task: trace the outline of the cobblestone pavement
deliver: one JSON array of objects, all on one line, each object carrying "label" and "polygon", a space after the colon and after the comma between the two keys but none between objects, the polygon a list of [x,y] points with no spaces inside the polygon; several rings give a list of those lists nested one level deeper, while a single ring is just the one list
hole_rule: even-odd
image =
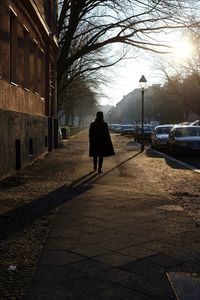
[{"label": "cobblestone pavement", "polygon": [[53,192],[64,186],[69,186],[74,180],[74,173],[80,161],[83,150],[77,135],[75,148],[73,138],[63,143],[62,148],[47,154],[32,164],[27,166],[21,170],[15,175],[9,177],[0,182],[0,235],[1,239],[0,246],[0,299],[21,299],[25,293],[29,284],[48,232],[60,204]]},{"label": "cobblestone pavement", "polygon": [[[15,175],[0,182],[0,234],[1,238],[0,249],[0,284],[0,291],[1,299],[22,299],[27,292],[34,272],[39,260],[44,252],[44,246],[56,216],[62,216],[62,210],[71,209],[65,207],[66,199],[62,195],[70,194],[71,190],[83,176],[91,173],[90,160],[87,156],[88,145],[87,140],[87,132],[78,135],[64,143],[62,148],[48,154],[31,165],[29,165]],[[116,200],[126,185],[123,197],[127,198],[126,206],[118,201],[117,203],[113,202],[109,209],[116,211],[121,209],[121,217],[128,218],[127,211],[133,209],[131,202],[133,193],[135,197],[135,204],[141,212],[147,204],[148,198],[157,201],[161,198],[166,200],[163,214],[177,209],[184,213],[184,221],[181,226],[187,223],[191,232],[187,245],[183,243],[188,236],[175,219],[171,218],[171,225],[167,224],[168,232],[164,240],[165,250],[160,257],[156,256],[157,260],[172,253],[175,257],[180,256],[188,258],[187,270],[199,271],[199,265],[196,257],[199,252],[199,209],[200,205],[199,194],[200,189],[199,174],[186,169],[148,149],[143,153],[139,155],[139,147],[128,138],[117,135],[112,136],[116,153],[115,158],[105,161],[105,173],[112,169],[113,163],[118,166],[117,170],[113,170],[114,175],[108,176],[106,186],[112,185],[114,177],[115,181]],[[139,289],[141,277],[130,275],[133,268],[138,268],[137,263],[125,265],[120,270],[118,264],[121,259],[125,264],[124,255],[128,257],[133,255],[130,248],[115,252],[116,248],[120,244],[118,239],[117,246],[110,245],[115,255],[99,253],[103,256],[93,262],[92,271],[97,267],[103,269],[99,276],[103,279],[105,269],[108,278],[112,277],[111,286],[118,291],[119,298],[112,298],[112,288],[110,298],[90,298],[94,299],[137,299],[149,299],[149,287],[147,285],[146,296],[141,297],[138,291],[134,291],[135,298],[133,298],[133,290],[129,291],[126,298],[121,295],[122,290],[115,284],[123,277],[123,281],[126,287],[137,283]],[[85,257],[92,257],[91,252],[96,253],[93,246],[79,249],[70,252],[69,259],[74,260],[72,253],[78,254],[85,258],[83,263],[70,265],[70,273],[75,276],[75,270],[84,267],[89,270],[88,262]],[[156,253],[163,248],[163,241],[158,243],[158,237],[152,242],[146,247],[138,248],[134,246],[134,251],[143,251],[142,257],[148,256],[156,248]],[[78,293],[70,297],[61,299],[85,299]],[[174,233],[171,237],[171,241],[166,247],[166,240],[174,229]],[[169,246],[173,241],[181,243],[174,248]],[[108,188],[105,200],[108,204],[110,192]],[[188,245],[196,240],[192,250]],[[109,247],[102,244],[103,252]],[[137,225],[138,240],[141,233]],[[78,248],[75,242],[69,247]],[[77,202],[75,202],[74,213],[77,211]],[[191,254],[194,263],[189,264]],[[130,182],[134,182],[134,188],[129,186]],[[127,245],[128,241],[123,240],[123,246]],[[183,245],[185,251],[179,251]],[[98,184],[105,186],[105,181]],[[134,164],[130,163],[134,156]],[[96,230],[93,223],[93,228],[88,230]],[[109,265],[116,266],[113,270]],[[51,243],[48,249],[53,249]],[[69,278],[70,286],[73,280]],[[107,289],[105,282],[102,286]],[[79,205],[83,207],[81,199]],[[87,209],[91,209],[89,203]],[[192,218],[188,219],[188,213]],[[152,260],[151,264],[155,258],[151,256]],[[99,250],[100,246],[94,248]],[[87,194],[87,190],[82,191]],[[152,225],[153,220],[149,221]],[[138,256],[138,252],[134,254]]]}]

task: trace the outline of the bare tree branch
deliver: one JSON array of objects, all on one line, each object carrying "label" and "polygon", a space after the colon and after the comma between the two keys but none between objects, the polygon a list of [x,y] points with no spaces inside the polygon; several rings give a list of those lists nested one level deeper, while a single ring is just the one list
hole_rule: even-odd
[{"label": "bare tree branch", "polygon": [[[58,76],[60,79],[69,67],[77,60],[81,57],[108,45],[115,43],[126,44],[131,46],[156,52],[166,52],[167,46],[166,44],[153,43],[151,39],[151,33],[158,34],[162,31],[170,29],[199,26],[199,22],[194,19],[192,21],[187,17],[192,14],[192,10],[191,1],[171,0],[126,0],[122,1],[118,0],[114,1],[84,0],[75,0],[69,1],[62,1],[62,8],[60,13],[59,22],[60,39],[61,53],[58,62]],[[79,46],[74,47],[75,44]]]}]

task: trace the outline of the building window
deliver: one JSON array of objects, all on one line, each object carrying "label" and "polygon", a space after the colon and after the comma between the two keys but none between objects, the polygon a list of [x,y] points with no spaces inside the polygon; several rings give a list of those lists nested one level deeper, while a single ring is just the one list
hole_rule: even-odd
[{"label": "building window", "polygon": [[30,42],[30,63],[29,76],[29,80],[30,90],[33,91],[34,91],[34,68],[35,58],[34,60],[35,52],[35,44],[31,39]]},{"label": "building window", "polygon": [[45,96],[45,56],[43,50],[39,49],[39,53],[38,68],[38,87],[39,93],[43,99]]},{"label": "building window", "polygon": [[13,83],[17,83],[17,55],[18,57],[17,48],[17,26],[18,24],[16,15],[11,11],[10,14],[10,81]]},{"label": "building window", "polygon": [[38,69],[39,60],[38,55],[39,57],[38,53],[39,51],[38,46],[35,40],[34,42],[34,47],[33,51],[34,55],[34,69],[33,73],[34,79],[33,77],[34,83],[34,92],[38,93],[39,92],[38,87],[38,76],[39,78]]},{"label": "building window", "polygon": [[28,30],[25,27],[24,30],[24,67],[24,88],[26,89],[30,89],[30,57],[30,39]]},{"label": "building window", "polygon": [[57,0],[53,0],[53,15],[55,23],[57,22],[57,17],[58,19],[57,13],[58,9],[57,4]]},{"label": "building window", "polygon": [[24,43],[24,31],[23,26],[19,23],[18,24],[17,44],[17,79],[17,83],[22,86],[24,85],[24,50],[25,52]]}]

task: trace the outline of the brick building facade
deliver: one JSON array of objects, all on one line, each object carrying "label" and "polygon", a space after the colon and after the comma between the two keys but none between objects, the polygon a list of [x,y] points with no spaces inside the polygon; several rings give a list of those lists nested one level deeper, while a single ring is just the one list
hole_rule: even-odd
[{"label": "brick building facade", "polygon": [[40,155],[48,151],[57,146],[57,118],[55,69],[56,71],[56,58],[58,54],[57,31],[57,0],[1,0],[0,3],[0,178],[18,169],[24,164],[33,160]]}]

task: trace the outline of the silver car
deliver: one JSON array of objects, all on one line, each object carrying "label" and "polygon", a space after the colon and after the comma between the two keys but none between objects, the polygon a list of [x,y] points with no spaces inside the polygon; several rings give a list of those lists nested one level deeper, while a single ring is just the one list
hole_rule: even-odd
[{"label": "silver car", "polygon": [[151,144],[152,148],[156,149],[167,148],[167,141],[170,130],[175,126],[172,124],[167,124],[165,125],[159,125],[155,127],[153,133],[151,135]]}]

